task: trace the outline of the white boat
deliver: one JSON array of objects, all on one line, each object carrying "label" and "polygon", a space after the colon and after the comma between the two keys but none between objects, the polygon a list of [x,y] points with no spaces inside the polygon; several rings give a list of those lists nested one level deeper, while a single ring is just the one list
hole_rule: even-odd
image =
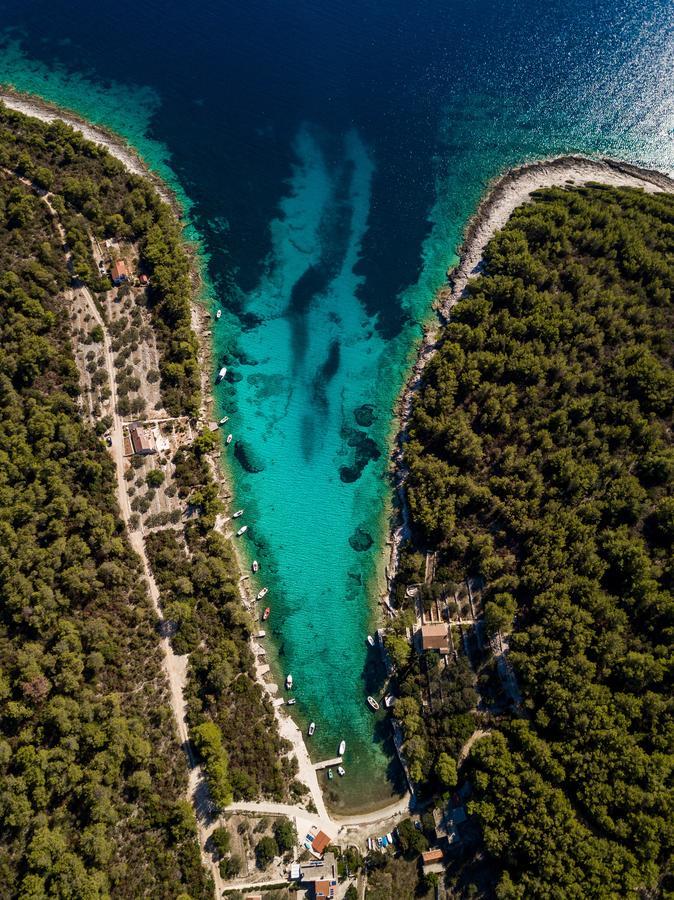
[{"label": "white boat", "polygon": [[296,703],[296,699],[294,698],[292,698],[286,701],[286,705],[295,705]]},{"label": "white boat", "polygon": [[226,440],[226,444],[228,445],[232,442],[233,436],[230,432],[227,437]]},{"label": "white boat", "polygon": [[219,421],[219,425],[224,425],[229,419],[229,417],[227,416],[223,416]]},{"label": "white boat", "polygon": [[232,519],[240,517],[243,514],[244,510],[242,509],[240,509],[232,514]]},{"label": "white boat", "polygon": [[291,674],[288,674],[286,678],[286,689],[288,690],[292,689],[293,683],[293,679]]},{"label": "white boat", "polygon": [[375,711],[379,709],[379,704],[373,697],[369,696],[368,695],[367,700],[367,701],[370,707]]},{"label": "white boat", "polygon": [[342,777],[346,774],[344,769],[341,765],[337,767],[338,774]]},{"label": "white boat", "polygon": [[220,383],[225,377],[227,373],[227,368],[223,366],[219,371],[216,381],[216,383]]},{"label": "white boat", "polygon": [[384,701],[386,707],[389,708],[392,706],[395,701],[395,696],[391,694],[387,694]]},{"label": "white boat", "polygon": [[222,315],[222,310],[218,309],[216,313],[216,319],[220,319]]},{"label": "white boat", "polygon": [[243,535],[248,529],[248,526],[243,525],[236,533],[236,535],[239,536]]},{"label": "white boat", "polygon": [[259,630],[256,635],[257,638],[263,638],[266,636],[266,632],[263,630]]},{"label": "white boat", "polygon": [[252,565],[252,572],[257,573],[259,569],[259,564],[257,560],[253,560]]},{"label": "white boat", "polygon": [[309,736],[312,736],[314,734],[315,730],[316,727],[314,722],[311,722],[309,726],[308,733]]},{"label": "white boat", "polygon": [[343,739],[340,743],[338,753],[339,756],[343,756],[345,752],[346,747],[346,743]]},{"label": "white boat", "polygon": [[367,635],[367,642],[371,647],[375,647],[375,642],[373,636],[371,635]]},{"label": "white boat", "polygon": [[267,594],[268,592],[268,587],[263,587],[265,588],[261,589],[257,595],[256,599],[259,600],[263,599]]}]

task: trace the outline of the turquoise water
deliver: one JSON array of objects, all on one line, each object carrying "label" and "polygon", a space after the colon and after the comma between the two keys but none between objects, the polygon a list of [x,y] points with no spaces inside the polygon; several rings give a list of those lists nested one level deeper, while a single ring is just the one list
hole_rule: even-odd
[{"label": "turquoise water", "polygon": [[380,690],[382,674],[364,639],[376,625],[391,495],[387,472],[393,409],[431,303],[487,182],[510,164],[563,152],[604,153],[670,171],[674,169],[672,7],[666,3],[502,3],[326,3],[319,9],[309,3],[200,6],[122,3],[118,13],[128,36],[127,52],[112,48],[97,13],[80,4],[30,4],[0,0],[0,20],[9,27],[0,50],[0,79],[69,107],[123,134],[178,193],[189,217],[190,235],[200,241],[207,289],[226,312],[214,326],[214,358],[228,364],[228,379],[216,392],[218,404],[230,417],[234,443],[224,454],[249,531],[240,542],[248,557],[261,560],[259,586],[267,585],[274,664],[279,677],[293,673],[299,723],[318,723],[310,748],[315,757],[334,754],[340,738],[347,740],[346,778],[332,784],[334,805],[360,807],[386,799],[396,788],[383,717],[371,715],[364,697]]}]

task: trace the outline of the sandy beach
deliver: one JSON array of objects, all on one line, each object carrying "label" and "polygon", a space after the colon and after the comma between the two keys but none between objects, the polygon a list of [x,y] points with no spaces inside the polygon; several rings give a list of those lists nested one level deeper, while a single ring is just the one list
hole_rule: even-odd
[{"label": "sandy beach", "polygon": [[453,306],[461,299],[470,278],[479,274],[484,250],[490,239],[505,225],[515,209],[528,201],[534,191],[549,187],[579,185],[595,182],[616,187],[638,188],[650,193],[661,191],[674,192],[674,179],[665,174],[616,160],[596,159],[573,155],[538,161],[509,170],[491,183],[466,229],[457,266],[448,273],[448,283],[438,291],[434,304],[438,314],[437,319],[427,326],[411,374],[399,399],[397,413],[399,425],[392,455],[395,487],[399,500],[399,517],[391,535],[388,571],[389,585],[389,603],[393,605],[393,584],[399,560],[400,547],[409,530],[409,515],[405,487],[407,472],[402,458],[414,396],[421,386],[424,369],[436,351],[441,327],[449,320]]}]

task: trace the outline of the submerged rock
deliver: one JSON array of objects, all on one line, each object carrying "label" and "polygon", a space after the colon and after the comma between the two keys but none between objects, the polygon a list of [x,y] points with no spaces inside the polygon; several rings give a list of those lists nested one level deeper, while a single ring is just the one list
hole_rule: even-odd
[{"label": "submerged rock", "polygon": [[363,552],[369,549],[374,543],[372,536],[365,530],[359,526],[349,538],[349,544],[356,552]]},{"label": "submerged rock", "polygon": [[367,428],[371,426],[375,420],[374,407],[370,404],[364,404],[354,410],[354,417],[358,425],[362,427]]},{"label": "submerged rock", "polygon": [[234,448],[234,453],[235,457],[244,470],[252,474],[258,473],[263,471],[265,467],[261,460],[257,456],[252,449],[240,440],[236,440]]}]

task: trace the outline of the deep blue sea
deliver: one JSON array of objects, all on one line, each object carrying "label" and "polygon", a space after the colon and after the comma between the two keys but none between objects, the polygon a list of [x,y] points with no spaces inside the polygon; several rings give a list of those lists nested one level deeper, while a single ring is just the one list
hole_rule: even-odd
[{"label": "deep blue sea", "polygon": [[276,672],[295,676],[298,722],[317,722],[312,754],[333,756],[340,738],[347,739],[346,777],[331,785],[333,806],[363,807],[394,792],[385,723],[366,708],[365,695],[381,690],[381,674],[365,643],[366,633],[377,625],[376,600],[382,587],[385,543],[391,496],[387,472],[393,409],[436,289],[454,260],[463,229],[489,180],[514,163],[563,152],[603,153],[669,171],[674,170],[674,6],[670,0],[321,0],[206,0],[200,3],[120,0],[108,6],[71,0],[0,0],[0,80],[62,104],[123,134],[180,195],[189,219],[189,235],[201,241],[209,302],[226,310],[214,334],[214,356],[228,364],[228,379],[217,391],[218,405],[230,418],[234,441],[225,456],[249,530],[241,545],[247,557],[261,560],[260,585],[269,585],[270,631]]}]

